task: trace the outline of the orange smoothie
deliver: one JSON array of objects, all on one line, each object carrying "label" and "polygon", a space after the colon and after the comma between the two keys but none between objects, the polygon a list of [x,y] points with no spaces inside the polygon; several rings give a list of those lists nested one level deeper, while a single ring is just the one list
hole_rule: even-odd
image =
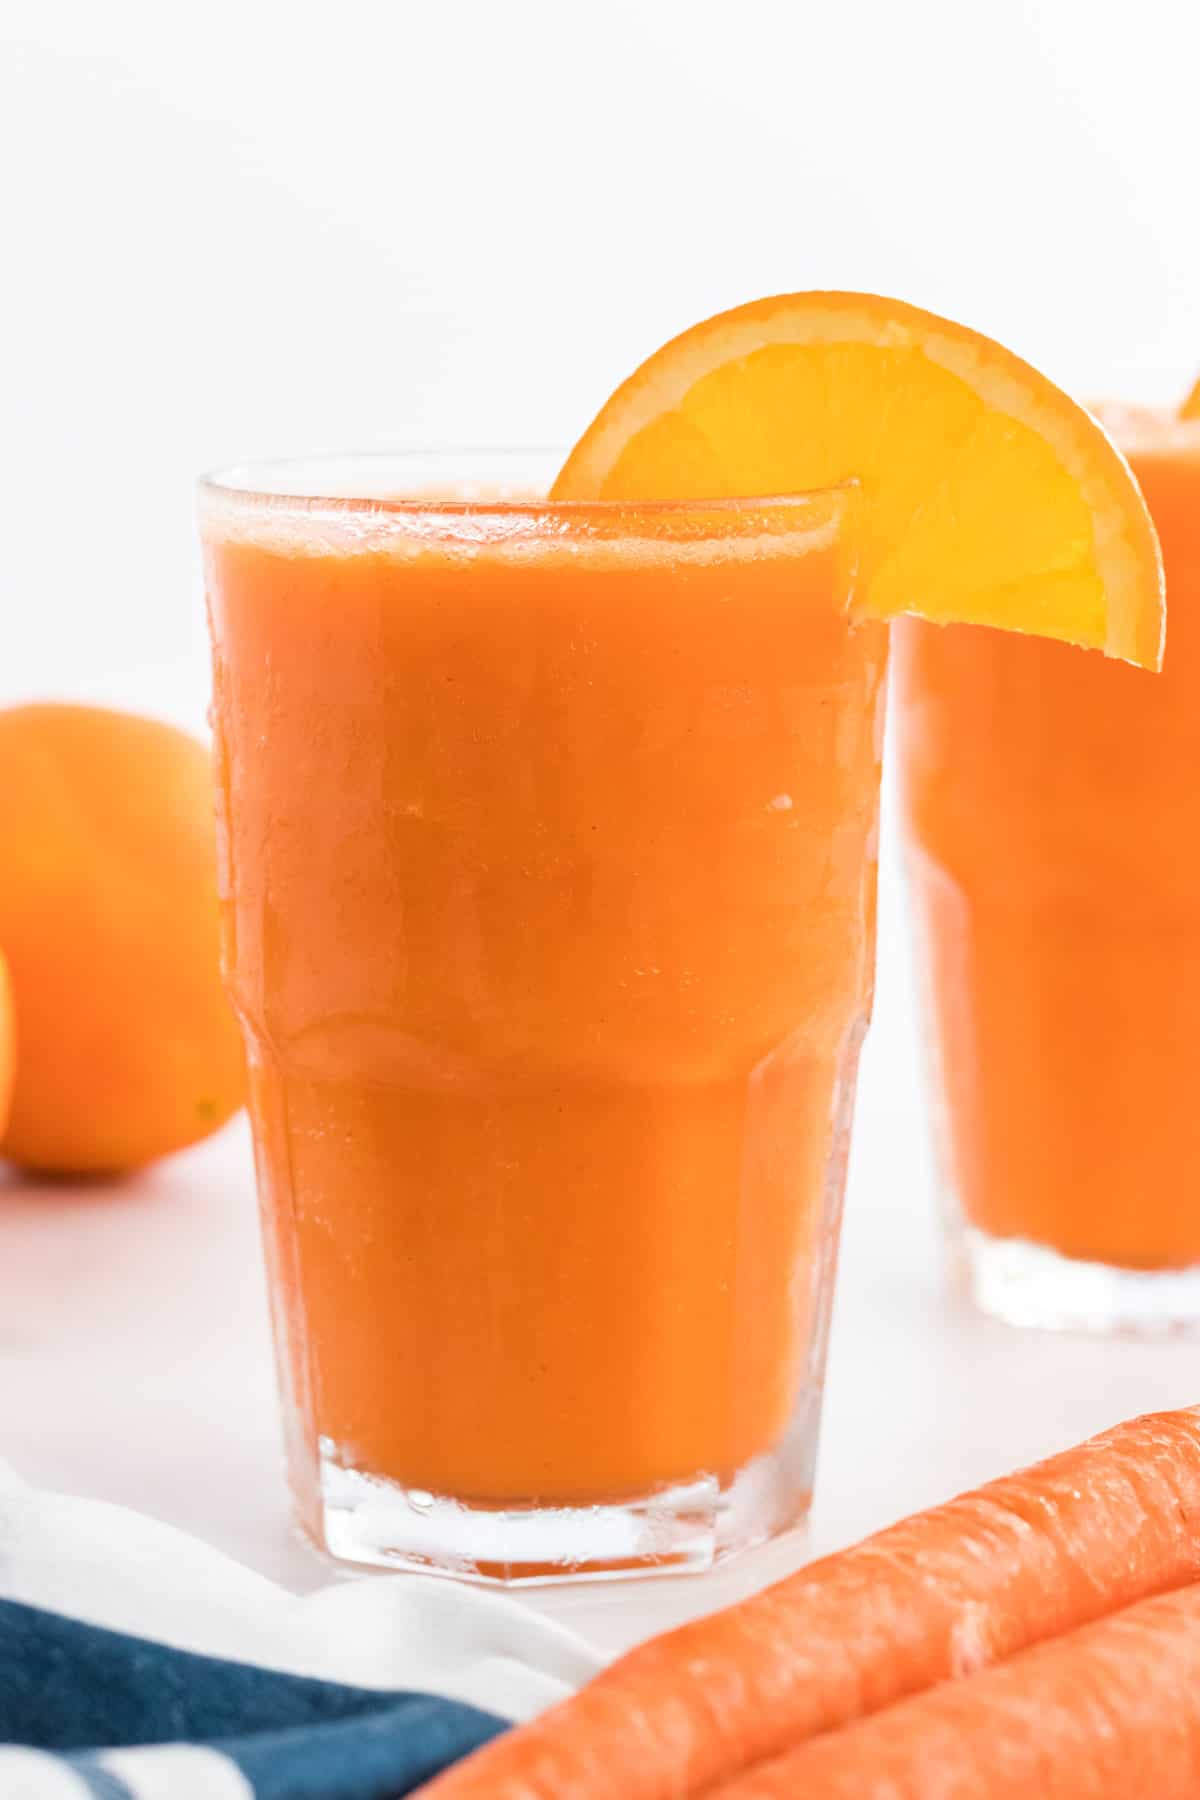
[{"label": "orange smoothie", "polygon": [[209,489],[204,518],[212,631],[226,974],[250,1053],[253,1123],[280,1354],[291,1405],[293,1476],[314,1531],[339,1470],[470,1509],[605,1507],[708,1478],[721,1487],[781,1447],[819,1390],[855,1063],[871,1000],[883,626],[849,621],[841,549],[843,499],[663,505],[312,502]]},{"label": "orange smoothie", "polygon": [[967,1226],[989,1239],[1027,1242],[1068,1258],[1130,1271],[1163,1272],[1200,1264],[1200,1113],[1195,1094],[1200,1017],[1200,860],[1196,829],[1200,747],[1200,428],[1151,415],[1113,415],[1109,422],[1127,450],[1158,528],[1166,566],[1170,626],[1161,677],[1051,643],[968,627],[943,631],[906,621],[896,635],[896,681],[913,892],[926,940],[946,1179]]}]

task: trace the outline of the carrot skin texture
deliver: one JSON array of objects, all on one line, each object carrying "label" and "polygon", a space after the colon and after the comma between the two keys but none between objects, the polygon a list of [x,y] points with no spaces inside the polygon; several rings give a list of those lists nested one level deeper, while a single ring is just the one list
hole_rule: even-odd
[{"label": "carrot skin texture", "polygon": [[1138,1418],[1032,1467],[894,1525],[850,1549],[811,1565],[755,1597],[642,1644],[561,1705],[477,1752],[431,1784],[426,1800],[670,1800],[695,1795],[822,1732],[831,1731],[941,1681],[963,1675],[1142,1599],[1200,1579],[1200,1407]]},{"label": "carrot skin texture", "polygon": [[1012,1800],[1191,1800],[1200,1790],[1200,1586],[1154,1597],[958,1682],[947,1682],[837,1731],[826,1734],[709,1792],[710,1800]]}]

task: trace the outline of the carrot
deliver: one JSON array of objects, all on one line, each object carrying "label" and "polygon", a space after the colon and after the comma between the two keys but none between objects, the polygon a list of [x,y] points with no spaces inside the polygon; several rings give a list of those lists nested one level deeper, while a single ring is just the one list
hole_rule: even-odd
[{"label": "carrot", "polygon": [[1151,1598],[959,1682],[944,1683],[846,1727],[818,1738],[710,1792],[711,1800],[1015,1800],[1193,1800],[1200,1791],[1200,1586]]},{"label": "carrot", "polygon": [[960,1676],[1138,1600],[1200,1579],[1200,1407],[1133,1420],[1056,1457],[895,1525],[849,1550],[817,1562],[753,1598],[641,1645],[561,1705],[468,1758],[432,1784],[428,1800],[663,1800],[699,1792],[818,1733],[832,1730],[946,1678]]}]

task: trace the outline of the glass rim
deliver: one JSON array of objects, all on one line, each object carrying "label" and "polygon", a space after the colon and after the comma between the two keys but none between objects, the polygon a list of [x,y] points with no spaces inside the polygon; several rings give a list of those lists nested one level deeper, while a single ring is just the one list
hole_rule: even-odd
[{"label": "glass rim", "polygon": [[1122,452],[1144,455],[1159,450],[1200,450],[1200,417],[1185,418],[1173,406],[1100,397],[1087,403],[1088,410]]},{"label": "glass rim", "polygon": [[[196,482],[201,503],[268,512],[330,513],[345,516],[409,516],[534,518],[639,515],[702,513],[732,514],[807,505],[853,494],[859,485],[853,478],[812,488],[738,495],[637,498],[551,499],[540,493],[503,491],[504,484],[480,479],[483,472],[535,466],[556,472],[567,452],[556,446],[429,447],[307,454],[232,463],[204,472]],[[393,469],[414,472],[439,466],[460,471],[457,478],[431,482],[409,492],[329,491],[341,484],[303,479],[305,473],[341,467],[347,470]]]}]

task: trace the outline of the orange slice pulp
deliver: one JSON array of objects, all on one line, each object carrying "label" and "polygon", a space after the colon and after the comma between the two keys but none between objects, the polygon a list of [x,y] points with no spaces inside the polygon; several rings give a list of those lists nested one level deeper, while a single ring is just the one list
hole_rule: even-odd
[{"label": "orange slice pulp", "polygon": [[698,324],[657,351],[612,395],[569,456],[551,493],[554,499],[662,499],[781,495],[855,481],[862,492],[856,518],[856,610],[881,620],[909,612],[934,621],[991,625],[1066,640],[1151,668],[1160,667],[1165,611],[1161,561],[1153,524],[1128,466],[1095,420],[1032,367],[984,336],[901,302],[871,295],[815,292],[764,299]]}]

